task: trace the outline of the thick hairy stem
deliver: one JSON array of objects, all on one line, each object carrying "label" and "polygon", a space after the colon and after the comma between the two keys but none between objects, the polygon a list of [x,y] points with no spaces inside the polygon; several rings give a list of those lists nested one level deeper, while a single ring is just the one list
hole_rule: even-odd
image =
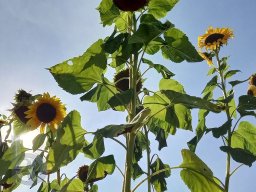
[{"label": "thick hairy stem", "polygon": [[[225,186],[225,192],[227,192],[229,191],[230,175],[231,177],[230,171],[231,173],[231,156],[229,152],[227,153],[226,164],[226,169]],[[216,57],[218,65],[219,70],[219,74],[221,82],[221,86],[223,93],[224,99],[226,99],[227,98],[227,94],[225,82],[223,75],[223,71],[221,69],[220,71],[221,63],[221,62],[219,58],[219,51],[216,51]],[[231,147],[231,140],[232,132],[231,128],[228,129],[227,142],[227,146],[230,147]],[[231,120],[231,116],[229,110],[228,103],[226,103],[225,106],[226,115],[228,120]]]}]

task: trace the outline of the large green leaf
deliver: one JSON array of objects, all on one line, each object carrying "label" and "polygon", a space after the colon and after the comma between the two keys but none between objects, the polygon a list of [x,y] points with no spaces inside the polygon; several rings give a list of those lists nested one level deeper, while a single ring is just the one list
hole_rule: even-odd
[{"label": "large green leaf", "polygon": [[207,132],[212,132],[212,133],[215,138],[219,138],[221,136],[225,136],[223,135],[227,134],[228,130],[230,130],[232,126],[232,120],[233,119],[229,120],[219,127],[217,128],[211,128],[207,129],[207,131],[205,132],[209,133]]},{"label": "large green leaf", "polygon": [[179,0],[150,0],[148,6],[149,13],[153,15],[157,18],[159,19],[160,18],[165,17],[168,12],[173,8],[178,1]]},{"label": "large green leaf", "polygon": [[163,24],[152,16],[153,15],[145,14],[141,17],[139,27],[130,38],[129,41],[129,43],[140,43],[147,44],[154,39],[158,37],[171,27],[174,26],[169,22],[167,20],[167,22]]},{"label": "large green leaf", "polygon": [[62,166],[66,165],[75,159],[78,154],[83,146],[85,141],[84,136],[86,132],[81,126],[81,119],[80,114],[76,111],[71,111],[66,117],[60,126],[57,132],[57,136],[56,140],[53,144],[49,151],[49,153],[47,157],[47,170],[51,172],[55,172],[56,171]]},{"label": "large green leaf", "polygon": [[113,4],[113,0],[102,0],[100,4],[97,8],[100,14],[101,21],[103,25],[103,26],[110,25],[114,22],[114,21],[120,14],[119,9]]},{"label": "large green leaf", "polygon": [[169,100],[170,103],[177,104],[181,104],[186,106],[189,108],[196,108],[205,109],[212,112],[219,113],[221,110],[218,105],[212,103],[204,99],[202,99],[198,97],[192,96],[174,91],[170,90],[162,90],[161,93],[166,96]]},{"label": "large green leaf", "polygon": [[208,95],[207,94],[212,92],[216,87],[217,86],[218,76],[214,76],[207,84],[202,92],[204,95]]},{"label": "large green leaf", "polygon": [[112,54],[116,51],[118,50],[122,43],[124,39],[127,34],[122,33],[117,35],[115,34],[117,33],[115,29],[111,36],[107,39],[103,46],[104,50],[108,53]]},{"label": "large green leaf", "polygon": [[33,146],[32,147],[33,151],[35,151],[42,146],[45,140],[47,135],[45,134],[40,134],[36,136],[33,140]]},{"label": "large green leaf", "polygon": [[95,136],[92,143],[87,145],[83,148],[83,151],[86,157],[88,157],[92,159],[96,159],[98,158],[104,153],[105,149],[104,140],[102,136],[98,134],[99,135],[95,135]]},{"label": "large green leaf", "polygon": [[[168,171],[162,172],[156,175],[151,177],[150,180],[150,181],[153,185],[156,192],[162,192],[167,190],[167,184],[165,179],[169,177],[171,175],[171,171],[170,170],[166,170]],[[170,168],[168,164],[164,164],[161,160],[160,158],[157,158],[154,163],[151,164],[150,167],[152,174],[156,172],[161,170]]]},{"label": "large green leaf", "polygon": [[25,153],[27,149],[23,147],[22,141],[18,140],[19,141],[14,141],[10,147],[6,150],[0,160],[0,177],[4,175],[8,169],[12,169],[19,165],[23,160],[25,156]]},{"label": "large green leaf", "polygon": [[113,97],[112,96],[108,102],[112,108],[114,108],[118,106],[125,106],[129,104],[131,102],[133,94],[133,90],[129,89],[129,90],[124,91],[120,93],[115,94]]},{"label": "large green leaf", "polygon": [[185,91],[183,85],[182,85],[177,81],[173,79],[161,79],[159,83],[159,89],[162,90],[170,90],[175,91],[181,93],[185,93]]},{"label": "large green leaf", "polygon": [[99,40],[93,44],[82,56],[76,57],[73,58],[56,65],[50,68],[49,70],[61,88],[62,88],[66,91],[72,94],[77,94],[85,92],[91,89],[95,83],[98,83],[102,81],[102,75],[105,69],[107,64],[107,60],[106,55],[102,48],[103,40]]},{"label": "large green leaf", "polygon": [[101,157],[96,160],[89,166],[88,175],[86,182],[88,183],[92,183],[99,180],[103,179],[108,175],[110,175],[114,172],[115,168],[115,163],[114,156],[112,155],[108,155],[110,156]]},{"label": "large green leaf", "polygon": [[129,27],[128,20],[129,16],[129,12],[121,12],[119,16],[115,19],[115,25],[119,32],[123,33],[127,33]]},{"label": "large green leaf", "polygon": [[162,53],[164,57],[173,61],[174,62],[179,63],[185,60],[188,62],[198,62],[202,61],[202,57],[200,56],[195,48],[190,42],[188,38],[183,32],[176,28],[171,28],[165,32],[164,35],[165,41],[166,43],[161,47]]},{"label": "large green leaf", "polygon": [[191,122],[191,114],[190,110],[183,105],[179,104],[175,104],[171,102],[170,101],[167,97],[159,92],[157,92],[153,95],[144,97],[143,103],[144,107],[146,107],[150,108],[152,117],[150,118],[149,123],[149,127],[159,127],[172,134],[174,134],[176,130],[176,128],[182,128],[187,130],[191,130],[192,129]]},{"label": "large green leaf", "polygon": [[183,161],[180,167],[184,169],[180,173],[182,179],[192,192],[220,192],[224,191],[221,187],[216,181],[213,176],[213,173],[209,167],[194,153],[189,150],[183,148],[182,153]]}]

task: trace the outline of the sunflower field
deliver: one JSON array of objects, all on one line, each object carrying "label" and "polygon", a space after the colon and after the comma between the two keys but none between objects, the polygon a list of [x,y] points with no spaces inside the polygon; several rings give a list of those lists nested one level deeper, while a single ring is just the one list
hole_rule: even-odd
[{"label": "sunflower field", "polygon": [[[228,27],[208,27],[198,35],[198,44],[194,45],[186,34],[166,17],[180,1],[176,0],[101,0],[97,8],[102,26],[111,28],[111,33],[103,37],[86,47],[86,51],[47,68],[47,72],[54,80],[54,86],[75,99],[79,96],[80,102],[86,105],[96,105],[98,113],[107,112],[96,121],[105,123],[102,127],[88,127],[86,123],[87,114],[71,108],[58,96],[49,92],[36,93],[22,88],[18,90],[10,102],[12,106],[6,113],[0,114],[0,192],[19,191],[26,177],[29,182],[29,191],[48,192],[93,192],[108,191],[137,192],[141,191],[156,192],[173,191],[172,187],[177,180],[181,180],[188,191],[195,192],[231,192],[232,176],[238,174],[241,167],[251,167],[256,160],[256,74],[254,70],[246,79],[240,79],[238,75],[241,71],[228,64],[230,57],[225,48],[235,40],[235,31]],[[171,63],[203,63],[210,69],[204,73],[210,78],[201,93],[192,96],[175,77],[183,74],[174,74],[169,66],[163,64],[155,59],[157,55]],[[218,145],[204,152],[206,156],[212,156],[212,149],[225,155],[225,161],[220,162],[225,169],[220,177],[214,173],[215,167],[208,165],[201,157],[202,152],[198,149],[206,136],[213,140],[218,140]],[[162,156],[173,158],[169,138],[192,130],[192,136],[185,143],[186,147],[180,149],[179,164],[163,160]],[[33,141],[30,147],[24,145],[25,139],[16,139],[30,132],[34,132],[35,136],[26,139]],[[236,94],[236,86],[245,86],[248,91],[241,95]],[[154,90],[150,84],[157,80],[158,87]],[[122,121],[117,120],[116,114],[122,114]],[[25,161],[29,155],[33,156],[30,162]],[[107,184],[107,188],[101,187],[104,180]],[[159,76],[159,81],[154,78],[155,74]],[[174,183],[170,182],[174,174]],[[107,182],[114,177],[114,182]]]}]

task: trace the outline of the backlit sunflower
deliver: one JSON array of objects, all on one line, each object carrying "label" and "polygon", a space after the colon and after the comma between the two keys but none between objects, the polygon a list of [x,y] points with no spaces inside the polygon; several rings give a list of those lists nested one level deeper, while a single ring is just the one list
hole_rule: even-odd
[{"label": "backlit sunflower", "polygon": [[211,54],[210,54],[206,52],[198,52],[201,57],[206,61],[209,66],[213,65]]},{"label": "backlit sunflower", "polygon": [[208,50],[208,49],[213,51],[215,50],[224,44],[227,44],[228,39],[233,38],[233,31],[229,28],[217,28],[209,27],[205,34],[201,36],[198,37],[198,44],[199,48],[201,48],[205,47],[206,50]]},{"label": "backlit sunflower", "polygon": [[40,126],[40,133],[44,133],[45,128],[47,124],[53,133],[57,128],[66,115],[66,111],[65,107],[60,100],[60,99],[55,96],[51,97],[50,97],[49,93],[45,93],[40,97],[31,105],[26,113],[26,118],[28,118],[29,119],[27,123],[30,127],[35,128]]}]

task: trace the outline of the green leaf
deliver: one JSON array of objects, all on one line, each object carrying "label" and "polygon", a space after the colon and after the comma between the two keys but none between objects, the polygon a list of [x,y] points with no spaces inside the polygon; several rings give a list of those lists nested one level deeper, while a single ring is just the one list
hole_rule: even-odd
[{"label": "green leaf", "polygon": [[[85,94],[80,98],[82,100],[80,101],[85,101],[96,102],[99,111],[103,111],[108,109],[111,108],[111,107],[108,102],[110,98],[111,98],[117,93],[118,93],[117,89],[105,78],[104,78],[102,83],[97,84],[97,86],[92,89]],[[122,111],[124,110],[124,107],[117,107],[114,109]]]},{"label": "green leaf", "polygon": [[231,77],[237,73],[242,71],[238,70],[231,70],[227,72],[226,72],[224,76],[224,79],[230,78]]},{"label": "green leaf", "polygon": [[209,76],[215,73],[216,72],[217,72],[216,68],[215,67],[211,67],[213,68],[210,68],[207,74]]},{"label": "green leaf", "polygon": [[182,85],[177,81],[173,79],[161,79],[159,83],[159,89],[162,90],[170,90],[182,93],[185,93],[183,85]]},{"label": "green leaf", "polygon": [[53,144],[49,151],[49,153],[47,157],[47,169],[49,172],[53,172],[57,171],[60,167],[66,165],[74,160],[82,148],[85,141],[84,136],[86,132],[81,126],[81,118],[80,114],[76,111],[71,111],[66,117],[60,126],[57,131],[57,135],[56,140]]},{"label": "green leaf", "polygon": [[135,180],[140,177],[140,176],[144,174],[144,172],[139,165],[140,164],[134,163],[132,166],[132,176],[133,180]]},{"label": "green leaf", "polygon": [[5,174],[8,169],[13,169],[20,164],[23,160],[25,156],[25,151],[26,153],[27,149],[23,147],[22,141],[18,140],[19,141],[14,141],[10,147],[5,151],[1,159],[0,160],[0,176],[1,178]]},{"label": "green leaf", "polygon": [[108,155],[110,156],[101,157],[94,161],[89,167],[88,176],[86,182],[88,183],[92,183],[99,180],[104,179],[107,175],[111,175],[114,172],[115,168],[115,163],[114,156],[112,155]]},{"label": "green leaf", "polygon": [[155,19],[152,15],[146,14],[144,14],[141,18],[139,27],[130,38],[129,41],[130,44],[137,43],[142,43],[147,45],[149,42],[158,37],[171,27],[174,26],[169,22],[168,21],[163,24],[159,21]]},{"label": "green leaf", "polygon": [[174,62],[179,63],[185,60],[188,62],[199,62],[203,60],[201,56],[200,56],[195,48],[190,42],[188,38],[183,32],[176,28],[171,28],[164,33],[164,38],[166,43],[161,47],[162,53],[162,54],[166,59],[170,59]]},{"label": "green leaf", "polygon": [[211,92],[216,88],[218,79],[218,76],[214,76],[207,84],[203,91],[202,90],[202,94],[206,95],[207,94],[210,92]]},{"label": "green leaf", "polygon": [[183,105],[179,104],[175,104],[173,103],[164,95],[159,92],[157,92],[152,96],[145,96],[143,102],[144,107],[148,107],[151,111],[152,116],[149,121],[148,126],[151,127],[159,127],[172,134],[176,133],[176,128],[180,128],[188,130],[192,130],[191,121],[191,114],[190,110]]},{"label": "green leaf", "polygon": [[242,116],[251,115],[256,117],[256,111],[255,113],[256,107],[256,97],[249,95],[243,95],[239,97],[239,103],[237,109],[237,110],[240,114]]},{"label": "green leaf", "polygon": [[160,64],[155,64],[151,61],[147,59],[144,58],[142,59],[143,63],[144,63],[148,65],[152,68],[153,68],[159,73],[161,73],[163,78],[168,79],[175,75],[174,73],[173,73],[168,69],[164,66]]},{"label": "green leaf", "polygon": [[125,34],[123,33],[119,34],[116,36],[115,37],[116,31],[115,29],[114,32],[112,34],[103,45],[103,50],[104,48],[105,52],[112,54],[119,49],[119,48],[124,40],[125,36]]},{"label": "green leaf", "polygon": [[119,93],[115,94],[113,97],[112,96],[108,102],[111,107],[114,108],[118,106],[125,106],[129,104],[131,102],[133,94],[133,90],[129,89],[129,90]]},{"label": "green leaf", "polygon": [[222,192],[221,188],[217,182],[215,180],[213,176],[213,173],[209,167],[194,153],[189,150],[185,149],[184,149],[180,152],[182,152],[183,161],[181,165],[180,164],[180,168],[184,168],[183,169],[180,174],[182,179],[191,191],[192,192]]},{"label": "green leaf", "polygon": [[198,124],[196,130],[196,136],[187,143],[190,150],[190,151],[195,152],[197,145],[203,136],[207,128],[206,125],[206,119],[205,119],[206,117],[209,113],[209,111],[202,109],[200,109],[198,113]]},{"label": "green leaf", "polygon": [[102,136],[100,135],[95,135],[95,136],[92,143],[88,145],[83,148],[83,153],[84,151],[85,156],[91,159],[96,159],[100,157],[104,152],[105,151],[104,140]]},{"label": "green leaf", "polygon": [[240,122],[240,123],[237,130],[232,134],[231,143],[231,147],[233,148],[224,148],[225,153],[226,152],[230,152],[234,160],[245,164],[249,166],[253,165],[252,164],[256,159],[256,126],[248,122],[244,121],[242,122]]},{"label": "green leaf", "polygon": [[97,8],[100,14],[101,21],[103,25],[103,26],[110,25],[114,22],[114,21],[120,14],[119,9],[114,5],[112,0],[102,0],[100,4]]},{"label": "green leaf", "polygon": [[150,55],[154,55],[155,54],[159,51],[161,47],[165,42],[161,37],[158,37],[154,39],[148,43],[145,47],[145,52]]},{"label": "green leaf", "polygon": [[[162,192],[167,190],[167,184],[165,179],[169,177],[171,175],[171,171],[170,170],[166,170],[168,171],[162,172],[156,175],[151,177],[150,180],[150,181],[154,187],[154,188],[156,191],[157,192]],[[170,168],[168,164],[164,164],[161,160],[160,158],[157,158],[154,163],[151,164],[150,167],[152,174],[158,171],[165,169]]]},{"label": "green leaf", "polygon": [[136,163],[143,157],[143,152],[149,144],[149,142],[146,137],[142,132],[138,132],[136,135],[134,147],[134,155],[133,162]]},{"label": "green leaf", "polygon": [[150,0],[148,6],[148,12],[158,19],[159,19],[166,16],[166,15],[175,5],[178,1],[179,0]]},{"label": "green leaf", "polygon": [[221,146],[220,148],[223,152],[230,153],[233,160],[237,162],[242,163],[249,166],[250,168],[252,165],[252,163],[256,161],[256,156],[251,153],[250,152],[240,148],[234,148],[226,146]]},{"label": "green leaf", "polygon": [[248,79],[244,79],[246,80],[238,81],[240,80],[230,81],[229,84],[234,87],[235,86],[237,85],[248,81]]},{"label": "green leaf", "polygon": [[129,26],[128,27],[129,12],[121,12],[119,16],[115,19],[115,24],[116,28],[120,31],[119,32],[123,33],[127,33]]},{"label": "green leaf", "polygon": [[190,108],[197,108],[204,109],[217,113],[218,113],[222,110],[218,106],[204,99],[199,98],[199,97],[192,96],[174,91],[170,90],[162,90],[161,93],[166,96],[169,100],[170,103],[177,104],[181,104],[186,106]]},{"label": "green leaf", "polygon": [[47,135],[45,134],[40,134],[36,136],[33,140],[33,146],[32,147],[33,151],[35,151],[40,148],[43,144]]},{"label": "green leaf", "polygon": [[217,128],[211,128],[207,129],[207,131],[205,132],[209,133],[207,132],[212,132],[212,133],[215,138],[219,138],[221,136],[225,136],[223,135],[227,134],[228,130],[231,129],[232,125],[232,120],[233,119],[229,120],[223,124],[223,125]]},{"label": "green leaf", "polygon": [[66,91],[72,94],[77,94],[85,92],[91,89],[95,83],[101,82],[103,74],[107,64],[107,59],[105,53],[102,48],[103,40],[99,40],[93,44],[82,56],[76,57],[73,58],[56,65],[50,68],[49,70],[60,87]]},{"label": "green leaf", "polygon": [[157,140],[159,144],[158,148],[159,152],[162,148],[167,147],[167,143],[166,138],[167,140],[168,133],[166,133],[166,131],[160,128],[157,130],[156,136],[156,140]]}]

